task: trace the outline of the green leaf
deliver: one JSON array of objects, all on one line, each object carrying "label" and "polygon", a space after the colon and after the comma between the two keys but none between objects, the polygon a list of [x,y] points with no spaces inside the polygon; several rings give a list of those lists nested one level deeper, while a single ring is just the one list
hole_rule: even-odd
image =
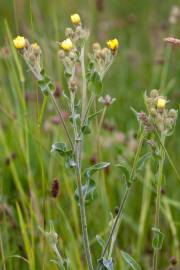
[{"label": "green leaf", "polygon": [[73,151],[68,149],[67,148],[67,147],[65,143],[57,142],[59,143],[54,143],[52,146],[51,152],[57,152],[60,156],[64,157],[66,161],[65,163],[66,167],[70,167],[71,168],[76,166],[76,164]]},{"label": "green leaf", "polygon": [[91,178],[92,174],[93,175],[98,171],[104,169],[110,165],[110,163],[108,162],[101,162],[99,163],[98,163],[86,169],[84,175],[85,173],[85,177],[88,179]]},{"label": "green leaf", "polygon": [[56,143],[52,145],[52,147],[51,152],[55,152],[54,151],[58,152],[61,156],[65,156],[67,151],[67,147],[65,143],[63,143],[59,142],[61,143]]},{"label": "green leaf", "polygon": [[133,259],[135,258],[133,258],[127,253],[123,251],[121,251],[121,254],[126,263],[128,264],[131,269],[136,270],[142,270],[141,266]]},{"label": "green leaf", "polygon": [[82,128],[82,133],[86,135],[91,133],[91,130],[89,126],[88,125],[84,125]]},{"label": "green leaf", "polygon": [[91,120],[100,113],[103,112],[104,109],[101,109],[96,112],[92,114],[88,117],[88,120]]},{"label": "green leaf", "polygon": [[96,239],[99,244],[103,249],[105,245],[105,242],[100,235],[96,235]]},{"label": "green leaf", "polygon": [[109,259],[103,258],[99,260],[99,264],[100,268],[98,269],[103,270],[114,270],[114,268],[112,258]]},{"label": "green leaf", "polygon": [[68,80],[72,75],[73,74],[69,71],[65,71],[64,74],[65,78]]},{"label": "green leaf", "polygon": [[148,152],[146,153],[142,156],[140,157],[137,163],[136,170],[137,171],[141,171],[144,167],[145,163],[152,157],[152,152]]},{"label": "green leaf", "polygon": [[70,167],[71,168],[76,167],[76,164],[74,156],[72,151],[70,149],[69,152],[66,152],[66,157],[67,155],[66,160],[66,167]]},{"label": "green leaf", "polygon": [[129,166],[127,162],[123,160],[121,160],[120,163],[116,164],[116,167],[120,168],[120,169],[122,172],[126,180],[127,182],[130,177],[130,170]]},{"label": "green leaf", "polygon": [[38,81],[38,82],[40,89],[44,95],[48,95],[49,93],[49,91],[54,91],[55,88],[49,77],[47,76],[44,69],[42,69],[40,73],[41,73],[42,79]]},{"label": "green leaf", "polygon": [[164,238],[164,234],[161,232],[159,228],[154,228],[153,226],[152,230],[154,234],[153,241],[152,240],[152,245],[154,249],[158,249],[158,250],[162,249],[163,242]]},{"label": "green leaf", "polygon": [[[86,184],[81,187],[82,189],[83,197],[86,205],[90,204],[93,200],[94,199],[94,195],[96,188],[95,181],[91,179],[89,179]],[[75,194],[75,198],[78,203],[80,202],[79,193],[78,187],[77,189],[76,187]]]},{"label": "green leaf", "polygon": [[90,80],[89,85],[90,83],[90,88],[92,88],[92,89],[97,95],[101,94],[103,88],[102,81],[98,73],[96,72],[94,72],[91,77]]}]

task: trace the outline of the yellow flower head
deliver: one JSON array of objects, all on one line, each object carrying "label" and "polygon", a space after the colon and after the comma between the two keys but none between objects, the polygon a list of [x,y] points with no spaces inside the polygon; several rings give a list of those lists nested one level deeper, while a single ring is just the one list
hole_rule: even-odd
[{"label": "yellow flower head", "polygon": [[70,40],[69,38],[65,40],[60,43],[60,47],[66,51],[70,51],[73,47],[73,42],[72,44],[71,38]]},{"label": "yellow flower head", "polygon": [[33,43],[32,45],[33,49],[37,50],[41,48],[40,47],[37,43]]},{"label": "yellow flower head", "polygon": [[25,48],[26,42],[25,38],[22,36],[17,36],[13,41],[14,45],[16,49],[21,49]]},{"label": "yellow flower head", "polygon": [[157,101],[157,108],[160,109],[164,109],[167,102],[165,98],[161,97],[159,97]]},{"label": "yellow flower head", "polygon": [[76,24],[80,24],[81,23],[81,19],[79,14],[73,14],[72,16],[71,14],[71,19],[72,23],[76,25]]},{"label": "yellow flower head", "polygon": [[119,45],[119,41],[115,38],[116,39],[109,40],[107,43],[108,48],[113,51],[116,51],[118,49]]}]

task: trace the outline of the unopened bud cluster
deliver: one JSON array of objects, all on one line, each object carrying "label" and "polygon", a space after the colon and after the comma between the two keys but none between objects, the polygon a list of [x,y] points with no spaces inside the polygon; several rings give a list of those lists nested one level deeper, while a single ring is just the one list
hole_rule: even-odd
[{"label": "unopened bud cluster", "polygon": [[90,60],[93,65],[94,69],[94,71],[98,73],[102,80],[106,72],[112,63],[114,59],[114,57],[118,49],[119,45],[119,43],[117,39],[112,39],[114,40],[109,40],[107,43],[107,47],[103,47],[103,49],[99,43],[94,43],[93,46],[93,52],[90,56]]},{"label": "unopened bud cluster", "polygon": [[65,70],[66,75],[67,73],[68,79],[68,85],[69,89],[73,92],[77,90],[78,86],[78,79],[76,78],[75,69],[76,64],[79,62],[81,53],[81,49],[83,45],[87,38],[88,38],[89,34],[88,30],[83,27],[79,14],[74,14],[70,16],[72,24],[75,27],[71,28],[69,27],[65,29],[65,37],[67,38],[58,44],[60,45],[59,56],[63,63]]},{"label": "unopened bud cluster", "polygon": [[159,92],[155,89],[154,89],[150,92],[149,96],[145,96],[145,100],[147,105],[147,107],[149,114],[148,118],[151,123],[154,124],[159,131],[164,133],[167,134],[174,128],[176,122],[177,116],[177,111],[174,109],[167,109],[166,103],[167,104],[168,103],[167,98],[159,94]]},{"label": "unopened bud cluster", "polygon": [[15,47],[22,55],[25,61],[33,72],[38,76],[36,77],[40,77],[40,75],[39,75],[41,70],[40,65],[40,60],[41,50],[40,46],[36,43],[34,43],[30,44],[30,42],[22,36],[17,36],[13,41],[13,43]]}]

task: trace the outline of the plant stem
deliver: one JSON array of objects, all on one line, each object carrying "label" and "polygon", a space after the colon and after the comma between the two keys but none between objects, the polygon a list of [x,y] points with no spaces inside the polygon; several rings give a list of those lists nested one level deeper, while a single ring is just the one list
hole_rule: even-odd
[{"label": "plant stem", "polygon": [[81,123],[82,123],[84,118],[86,105],[87,103],[87,83],[86,79],[85,62],[85,58],[84,54],[85,48],[84,45],[81,50],[80,61],[81,65],[82,77],[82,106]]},{"label": "plant stem", "polygon": [[[129,190],[131,189],[127,188],[124,194],[122,201],[120,205],[119,210],[113,225],[110,233],[106,243],[104,249],[102,253],[102,257],[104,257],[106,253],[111,241],[114,237],[114,232],[115,232],[117,228],[119,228],[120,223],[124,206],[127,200],[129,192]],[[112,247],[111,245],[111,249],[112,251]]]},{"label": "plant stem", "polygon": [[107,112],[107,108],[109,107],[105,106],[102,113],[99,123],[97,133],[97,156],[99,160],[100,158],[100,133],[102,126],[105,116],[106,112]]},{"label": "plant stem", "polygon": [[[89,270],[94,270],[92,260],[89,241],[88,235],[87,224],[86,211],[85,206],[85,202],[82,189],[82,177],[81,173],[82,169],[82,161],[83,139],[83,135],[81,131],[81,126],[85,123],[89,110],[89,106],[91,106],[91,101],[86,110],[87,88],[86,76],[84,60],[84,45],[81,51],[81,56],[80,58],[82,74],[82,105],[81,120],[80,131],[77,131],[77,128],[76,119],[73,119],[73,127],[75,140],[75,144],[74,151],[75,149],[76,169],[77,185],[79,196],[79,200],[80,212],[82,229],[84,249],[88,267]],[[72,114],[76,113],[75,112],[74,105],[74,98],[75,98],[71,93],[71,106]]]},{"label": "plant stem", "polygon": [[70,135],[65,122],[62,114],[61,110],[58,105],[52,92],[50,90],[49,93],[52,101],[55,106],[56,109],[58,113],[62,123],[67,136],[69,141],[72,148],[73,150],[74,148],[73,143],[71,139]]},{"label": "plant stem", "polygon": [[[161,187],[163,176],[163,170],[165,155],[164,149],[163,147],[165,142],[165,138],[164,134],[161,134],[161,138],[160,153],[160,157],[158,173],[157,191],[156,199],[156,203],[155,220],[154,227],[158,229],[159,229],[159,225],[160,209],[161,189]],[[157,270],[158,260],[158,252],[159,250],[155,248],[154,250],[153,259],[153,270]]]},{"label": "plant stem", "polygon": [[[108,257],[110,257],[113,251],[113,249],[117,236],[120,225],[121,220],[124,208],[128,198],[130,190],[132,185],[129,187],[127,187],[123,197],[122,201],[120,205],[119,210],[113,225],[106,243],[102,253],[102,257],[104,257],[105,256],[107,251],[110,244],[111,243],[110,251]],[[140,134],[139,141],[136,153],[133,164],[131,172],[129,181],[130,183],[133,181],[136,169],[136,167],[140,154],[142,147],[144,136],[144,132],[143,132]],[[112,239],[112,243],[111,241]]]}]

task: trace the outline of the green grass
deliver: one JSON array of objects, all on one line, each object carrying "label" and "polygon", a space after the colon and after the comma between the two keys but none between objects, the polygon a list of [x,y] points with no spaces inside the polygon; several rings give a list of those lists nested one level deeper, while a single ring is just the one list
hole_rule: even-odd
[{"label": "green grass", "polygon": [[[103,161],[110,160],[112,164],[108,173],[99,174],[96,178],[97,188],[97,196],[95,200],[88,208],[88,217],[90,241],[94,262],[100,255],[100,247],[96,240],[96,234],[106,236],[111,215],[123,196],[124,188],[124,182],[120,178],[120,172],[114,166],[123,154],[131,163],[134,155],[133,145],[138,126],[136,119],[130,107],[140,110],[144,110],[143,97],[144,91],[162,87],[162,92],[167,93],[173,107],[178,108],[180,103],[179,87],[180,83],[180,50],[176,48],[171,50],[163,44],[163,39],[172,31],[177,38],[180,33],[178,24],[172,27],[168,23],[168,19],[172,5],[178,2],[169,0],[163,1],[121,1],[115,0],[105,1],[105,7],[101,12],[97,10],[95,1],[21,0],[9,0],[0,2],[0,45],[1,49],[0,64],[0,126],[0,177],[0,269],[6,270],[23,269],[38,270],[58,269],[50,260],[55,257],[41,230],[49,231],[49,225],[51,220],[59,237],[59,244],[62,249],[71,260],[72,269],[85,270],[86,266],[82,246],[81,227],[79,223],[79,208],[74,199],[75,179],[74,175],[66,170],[63,162],[50,152],[51,146],[53,142],[65,140],[64,130],[52,123],[51,119],[56,113],[50,101],[43,107],[42,97],[37,84],[12,45],[12,38],[18,34],[22,34],[32,41],[36,41],[40,44],[43,51],[44,64],[49,75],[64,88],[63,69],[61,62],[57,55],[56,42],[64,38],[63,29],[70,24],[69,15],[77,11],[82,15],[84,23],[89,26],[91,33],[89,44],[96,41],[105,44],[106,40],[115,36],[120,40],[121,45],[117,58],[105,80],[105,91],[118,100],[109,108],[104,120],[114,123],[115,129],[112,133],[102,128],[101,133],[102,138],[101,156]],[[120,255],[120,249],[127,251],[142,265],[143,269],[152,269],[151,228],[154,220],[155,204],[154,179],[151,165],[147,163],[146,168],[141,174],[130,195],[126,208],[115,249],[116,270],[127,269]],[[163,247],[160,258],[159,269],[166,269],[172,256],[180,257],[180,228],[179,213],[180,209],[179,192],[180,183],[174,171],[166,158],[165,167],[165,177],[163,185],[165,192],[162,198],[161,213],[161,230],[166,233]],[[178,119],[175,133],[167,139],[167,149],[178,171],[179,167],[180,141],[180,123]],[[97,131],[94,125],[92,134],[87,137],[88,142],[85,147],[83,168],[90,164],[92,156],[96,153],[96,144],[93,139]],[[60,197],[52,199],[50,192],[52,182],[54,178],[60,179]],[[126,139],[122,142],[118,141],[116,137],[118,132],[122,132]],[[34,98],[26,102],[24,98],[26,92]],[[157,60],[165,60],[164,65],[157,64]],[[8,48],[8,55],[4,54],[3,48]],[[58,101],[66,105],[61,96]]]}]

